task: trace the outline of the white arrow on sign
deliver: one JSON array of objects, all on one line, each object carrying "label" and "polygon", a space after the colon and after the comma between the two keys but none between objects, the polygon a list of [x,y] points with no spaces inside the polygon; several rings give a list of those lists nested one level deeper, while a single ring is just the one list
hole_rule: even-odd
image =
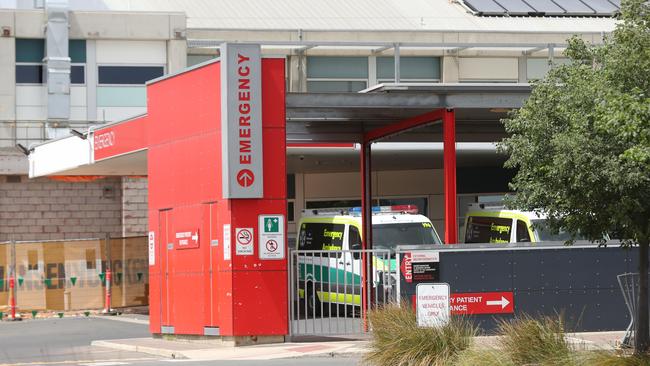
[{"label": "white arrow on sign", "polygon": [[193,233],[191,237],[191,239],[195,242],[199,241],[198,240],[198,231],[197,233]]},{"label": "white arrow on sign", "polygon": [[487,301],[486,303],[488,306],[501,305],[501,306],[503,310],[506,306],[510,304],[509,300],[502,296],[500,300]]}]

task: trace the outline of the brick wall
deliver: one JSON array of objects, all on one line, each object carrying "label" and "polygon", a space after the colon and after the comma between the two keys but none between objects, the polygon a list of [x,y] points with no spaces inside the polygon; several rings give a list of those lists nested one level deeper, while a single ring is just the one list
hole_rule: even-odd
[{"label": "brick wall", "polygon": [[122,224],[123,236],[139,236],[147,234],[148,220],[148,182],[147,178],[140,178],[122,177]]},{"label": "brick wall", "polygon": [[122,177],[107,178],[90,182],[59,182],[47,178],[29,179],[25,176],[0,176],[0,241],[13,240],[42,240],[104,237],[106,233],[116,236],[122,235]]}]

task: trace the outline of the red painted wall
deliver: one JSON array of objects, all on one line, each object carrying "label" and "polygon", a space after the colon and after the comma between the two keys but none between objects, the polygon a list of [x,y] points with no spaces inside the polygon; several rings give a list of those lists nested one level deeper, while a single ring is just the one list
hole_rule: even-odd
[{"label": "red painted wall", "polygon": [[[158,82],[148,86],[148,131],[149,227],[156,235],[156,262],[150,268],[150,329],[152,333],[161,333],[161,326],[173,326],[176,334],[203,334],[205,326],[219,327],[220,335],[287,335],[287,261],[260,260],[257,251],[257,223],[259,214],[286,214],[285,80],[283,59],[262,59],[262,104],[264,167],[264,197],[260,199],[243,199],[223,200],[221,194],[221,97],[220,64],[216,62]],[[255,227],[255,255],[238,257],[235,252],[235,231],[237,227]],[[199,248],[168,249],[167,243],[176,243],[175,232],[199,230]],[[231,224],[231,260],[224,260],[223,224]],[[210,245],[214,239],[219,245]]]}]

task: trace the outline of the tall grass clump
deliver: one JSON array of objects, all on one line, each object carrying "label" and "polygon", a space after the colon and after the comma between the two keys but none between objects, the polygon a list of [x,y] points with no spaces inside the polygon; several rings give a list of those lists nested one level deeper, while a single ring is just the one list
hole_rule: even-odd
[{"label": "tall grass clump", "polygon": [[408,304],[404,304],[400,307],[396,304],[391,304],[380,309],[371,311],[368,315],[372,329],[372,338],[369,351],[364,357],[365,363],[380,366],[386,365],[395,366],[401,365],[418,366],[434,366],[453,365],[459,353],[469,348],[478,329],[467,319],[458,317],[452,317],[448,325],[435,328],[421,328],[417,326],[415,312]]},{"label": "tall grass clump", "polygon": [[522,315],[515,319],[500,321],[498,328],[499,337],[498,342],[499,347],[514,365],[526,365],[530,364],[541,365],[575,365],[575,351],[565,336],[564,322],[561,317],[541,317],[537,319],[527,315]]}]

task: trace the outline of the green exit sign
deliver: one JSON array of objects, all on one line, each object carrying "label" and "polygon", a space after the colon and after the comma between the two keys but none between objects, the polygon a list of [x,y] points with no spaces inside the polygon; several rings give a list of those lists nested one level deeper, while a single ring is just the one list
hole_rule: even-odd
[{"label": "green exit sign", "polygon": [[264,232],[269,233],[278,233],[279,231],[279,219],[276,217],[268,217],[264,218]]}]

